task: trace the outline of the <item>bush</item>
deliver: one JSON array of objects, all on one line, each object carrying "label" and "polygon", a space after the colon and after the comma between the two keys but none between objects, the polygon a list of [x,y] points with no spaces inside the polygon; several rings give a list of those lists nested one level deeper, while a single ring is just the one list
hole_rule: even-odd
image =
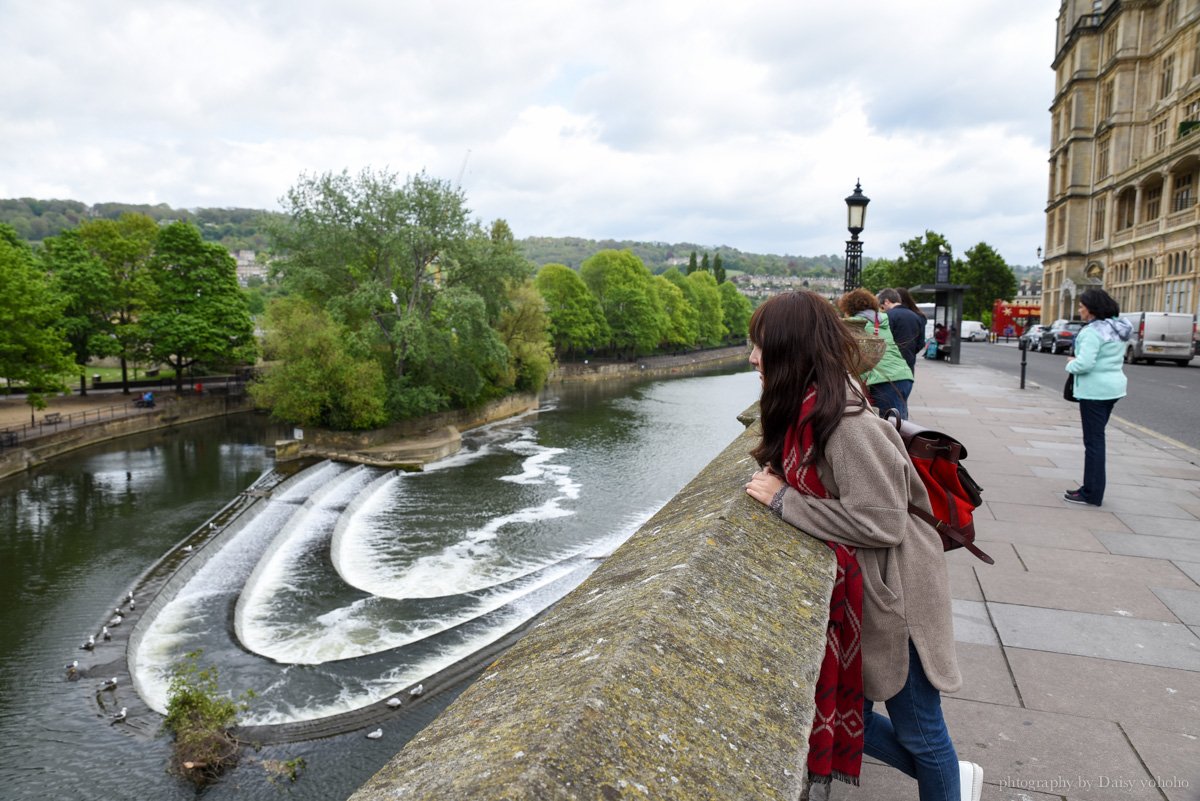
[{"label": "bush", "polygon": [[240,745],[231,732],[239,713],[245,710],[253,693],[249,690],[236,700],[220,693],[216,667],[200,667],[200,650],[186,654],[183,662],[174,668],[169,688],[167,714],[164,725],[175,736],[171,770],[198,786],[203,786],[216,779],[226,770],[236,765],[239,757]]}]

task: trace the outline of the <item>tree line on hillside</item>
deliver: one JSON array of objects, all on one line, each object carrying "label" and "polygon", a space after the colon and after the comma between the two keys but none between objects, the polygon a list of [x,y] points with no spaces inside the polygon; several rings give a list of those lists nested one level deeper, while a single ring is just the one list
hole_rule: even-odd
[{"label": "tree line on hillside", "polygon": [[0,376],[29,391],[29,402],[36,408],[44,408],[43,392],[62,389],[68,375],[81,375],[81,390],[86,392],[85,365],[94,357],[118,357],[127,393],[129,362],[167,363],[176,369],[178,389],[185,370],[199,363],[216,366],[252,362],[258,352],[245,296],[236,282],[236,263],[223,247],[203,240],[197,227],[189,223],[177,222],[161,226],[146,215],[124,214],[118,220],[90,219],[43,241],[35,251],[10,225],[0,224],[0,320]]},{"label": "tree line on hillside", "polygon": [[0,222],[12,226],[19,238],[30,243],[38,243],[76,227],[85,221],[103,219],[115,221],[125,214],[140,214],[160,223],[178,221],[194,223],[200,231],[204,241],[215,242],[232,251],[246,249],[260,251],[268,247],[267,231],[271,218],[279,216],[277,212],[240,208],[216,208],[176,209],[166,204],[136,204],[109,202],[89,205],[73,200],[42,200],[30,198],[0,199]]}]

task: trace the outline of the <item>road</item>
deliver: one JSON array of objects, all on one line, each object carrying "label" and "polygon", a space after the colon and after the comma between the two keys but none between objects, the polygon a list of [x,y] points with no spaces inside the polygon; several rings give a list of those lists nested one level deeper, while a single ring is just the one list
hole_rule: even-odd
[{"label": "road", "polygon": [[[1124,369],[1129,381],[1129,393],[1115,406],[1114,415],[1200,451],[1200,417],[1197,413],[1197,400],[1200,396],[1200,358],[1195,358],[1187,369],[1171,363],[1161,363],[1153,365],[1125,365]],[[962,343],[961,362],[992,367],[1013,376],[1015,385],[1019,385],[1021,353],[1013,343]],[[1027,353],[1026,387],[1031,391],[1060,393],[1065,379],[1064,367],[1068,356],[1031,351]],[[1078,420],[1077,414],[1072,410],[1072,419]],[[1033,383],[1040,385],[1040,389],[1032,388]],[[919,382],[920,364],[916,375]]]}]

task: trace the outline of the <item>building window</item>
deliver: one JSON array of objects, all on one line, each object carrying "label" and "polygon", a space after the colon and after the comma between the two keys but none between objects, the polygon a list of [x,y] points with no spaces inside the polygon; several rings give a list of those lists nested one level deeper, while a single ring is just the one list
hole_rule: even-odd
[{"label": "building window", "polygon": [[1106,136],[1098,142],[1097,149],[1096,174],[1098,180],[1108,177],[1110,173],[1109,154],[1111,137]]},{"label": "building window", "polygon": [[1105,121],[1112,115],[1115,86],[1115,78],[1104,82],[1101,91],[1099,110],[1099,122]]},{"label": "building window", "polygon": [[1094,200],[1093,219],[1093,240],[1100,240],[1104,238],[1105,234],[1106,210],[1106,197],[1099,197]]},{"label": "building window", "polygon": [[1115,229],[1119,231],[1129,228],[1134,224],[1134,213],[1135,193],[1131,188],[1125,192],[1118,198],[1117,207],[1117,214],[1115,222]]},{"label": "building window", "polygon": [[1119,23],[1115,23],[1106,33],[1103,42],[1102,60],[1106,62],[1112,59],[1115,55],[1117,51]]},{"label": "building window", "polygon": [[1162,59],[1160,71],[1160,87],[1159,98],[1164,99],[1170,94],[1173,89],[1174,67],[1174,54],[1167,54]]},{"label": "building window", "polygon": [[1056,229],[1056,218],[1057,216],[1055,211],[1050,211],[1047,216],[1047,248],[1051,247],[1055,241]]},{"label": "building window", "polygon": [[1065,244],[1066,223],[1066,219],[1065,215],[1066,209],[1065,205],[1059,207],[1058,214],[1058,220],[1057,245],[1061,247]]},{"label": "building window", "polygon": [[1165,148],[1167,141],[1169,121],[1165,115],[1154,123],[1152,128],[1151,149],[1151,153],[1159,152]]},{"label": "building window", "polygon": [[1178,212],[1189,208],[1194,204],[1193,187],[1193,175],[1190,173],[1177,175],[1174,178],[1172,200],[1172,211]]},{"label": "building window", "polygon": [[1145,209],[1144,220],[1148,221],[1157,219],[1161,212],[1162,186],[1159,185],[1154,187],[1147,189],[1145,195]]},{"label": "building window", "polygon": [[1179,12],[1179,0],[1168,0],[1164,7],[1164,32],[1169,31],[1178,24]]}]

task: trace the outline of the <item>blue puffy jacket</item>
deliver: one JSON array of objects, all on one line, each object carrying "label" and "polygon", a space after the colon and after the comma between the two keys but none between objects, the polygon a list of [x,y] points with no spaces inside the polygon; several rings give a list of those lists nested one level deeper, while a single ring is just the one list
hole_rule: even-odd
[{"label": "blue puffy jacket", "polygon": [[1075,338],[1074,349],[1075,356],[1065,367],[1066,371],[1075,375],[1074,392],[1076,398],[1090,400],[1109,400],[1125,397],[1127,388],[1127,380],[1123,370],[1123,360],[1126,348],[1125,344],[1132,332],[1132,324],[1120,317],[1101,320],[1094,320],[1084,327]]}]

